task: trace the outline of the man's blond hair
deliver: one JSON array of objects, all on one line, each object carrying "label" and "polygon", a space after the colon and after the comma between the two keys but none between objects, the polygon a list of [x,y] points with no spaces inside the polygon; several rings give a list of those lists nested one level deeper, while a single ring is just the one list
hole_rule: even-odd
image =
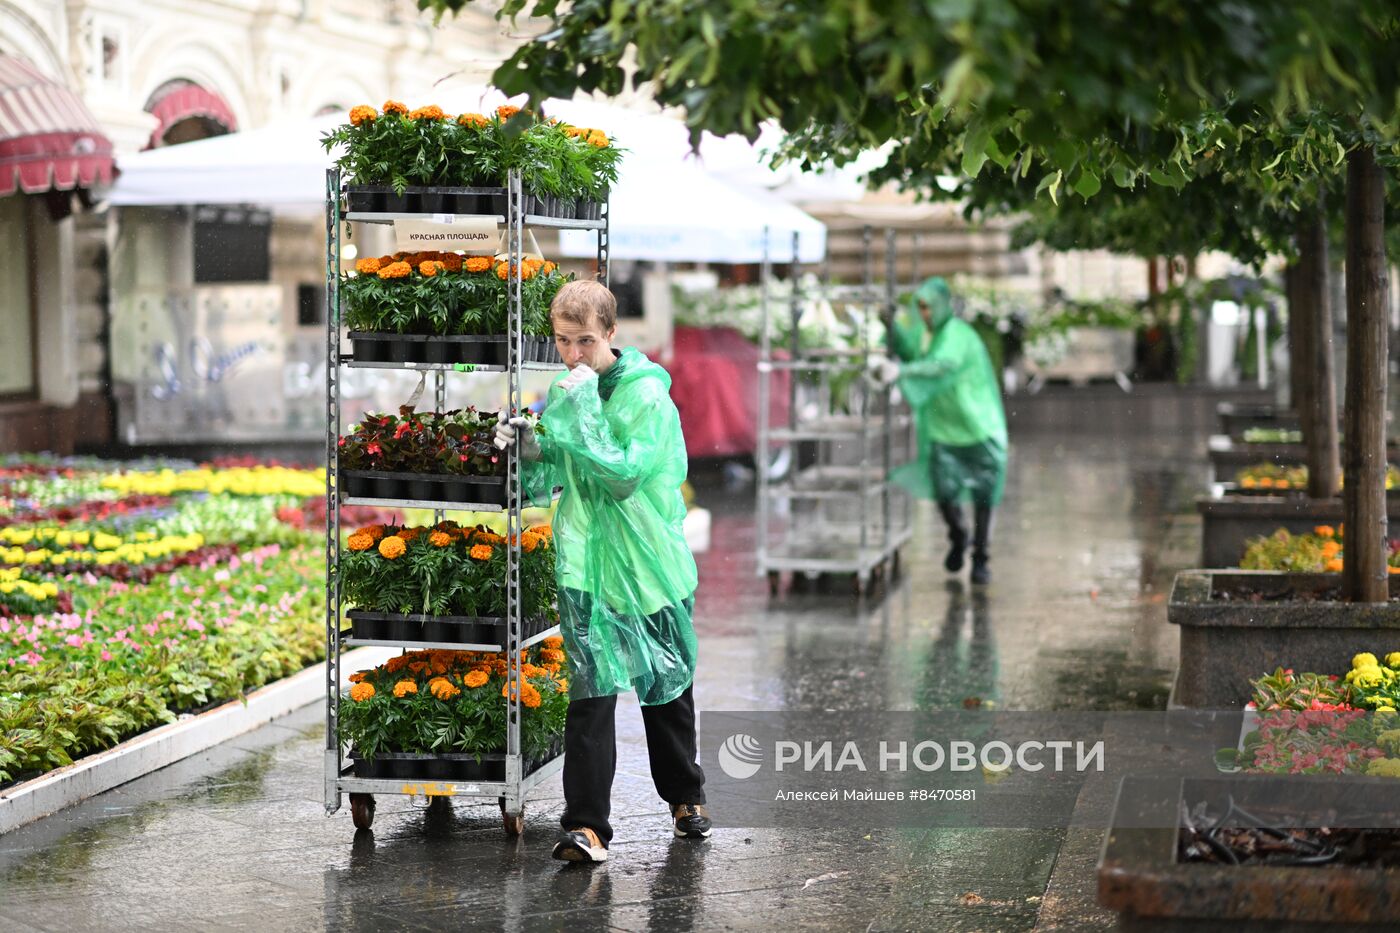
[{"label": "man's blond hair", "polygon": [[585,328],[596,321],[605,334],[616,325],[617,315],[616,298],[606,286],[595,280],[576,280],[562,286],[551,303],[550,312],[551,320],[562,320]]}]

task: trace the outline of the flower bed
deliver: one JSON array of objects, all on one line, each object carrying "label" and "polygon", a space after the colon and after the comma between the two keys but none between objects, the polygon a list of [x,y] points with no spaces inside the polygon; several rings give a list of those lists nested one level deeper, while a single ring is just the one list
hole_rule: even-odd
[{"label": "flower bed", "polygon": [[[322,137],[326,150],[345,147],[336,161],[351,186],[377,186],[390,190],[362,192],[363,204],[352,199],[349,209],[474,214],[504,214],[502,191],[510,171],[520,169],[525,192],[532,202],[526,211],[572,217],[581,214],[580,206],[605,200],[609,188],[616,182],[621,153],[602,130],[568,125],[510,105],[498,107],[493,114],[465,113],[452,117],[434,104],[411,110],[400,102],[388,100],[379,111],[365,104],[350,109],[347,122]],[[472,192],[424,192],[429,198],[417,204],[403,200],[408,186],[479,190]]]},{"label": "flower bed", "polygon": [[285,517],[305,514],[308,502],[324,501],[324,472],[281,468],[178,468],[164,464],[148,470],[94,462],[27,461],[19,471],[0,463],[0,476],[22,486],[25,505],[0,532],[0,785],[32,777],[176,718],[241,696],[245,692],[295,672],[324,656],[324,584],[320,529],[294,527]]},{"label": "flower bed", "polygon": [[[444,763],[450,773],[437,774],[431,762],[402,756],[458,755],[479,765],[486,756],[505,752],[506,732],[507,660],[503,653],[433,650],[405,653],[374,669],[351,674],[352,687],[341,699],[339,718],[340,741],[350,744],[359,776],[410,777],[462,777],[466,761]],[[521,654],[522,754],[538,764],[557,750],[568,704],[568,684],[564,675],[562,638],[554,636]],[[387,755],[397,756],[390,772],[376,771],[373,763]]]}]

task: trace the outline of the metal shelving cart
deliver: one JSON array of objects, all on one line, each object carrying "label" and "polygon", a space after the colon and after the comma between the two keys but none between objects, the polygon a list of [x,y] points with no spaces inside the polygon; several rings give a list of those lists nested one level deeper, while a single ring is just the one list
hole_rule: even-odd
[{"label": "metal shelving cart", "polygon": [[[894,230],[886,231],[886,272],[881,295],[874,282],[871,227],[864,228],[863,283],[853,288],[822,285],[822,297],[844,301],[860,308],[860,338],[853,349],[803,349],[797,332],[804,312],[799,270],[794,260],[789,310],[791,327],[787,358],[777,358],[771,339],[769,290],[773,264],[765,257],[762,273],[763,287],[759,393],[757,573],[768,578],[771,595],[780,594],[784,572],[797,580],[829,574],[851,574],[858,594],[869,593],[873,584],[898,574],[901,550],[912,535],[912,508],[906,491],[889,481],[890,472],[913,454],[912,416],[891,387],[877,387],[865,374],[873,347],[870,323],[877,306],[888,335],[896,302]],[[789,418],[785,425],[773,425],[770,410],[774,374],[789,374]],[[792,457],[790,470],[781,479],[770,475],[775,447],[784,443],[811,455]],[[837,381],[846,384],[845,411],[838,411],[841,392],[833,387]],[[793,255],[799,254],[794,236]]]},{"label": "metal shelving cart", "polygon": [[[406,363],[359,361],[341,353],[340,255],[342,225],[346,222],[391,223],[396,219],[421,219],[432,214],[346,212],[341,208],[348,189],[343,188],[339,169],[326,172],[326,320],[327,381],[326,488],[327,634],[326,688],[325,803],[328,815],[339,810],[343,794],[349,793],[354,826],[368,829],[374,816],[374,794],[422,795],[431,799],[455,797],[498,798],[506,832],[516,836],[524,830],[524,804],[529,792],[562,768],[562,754],[528,771],[521,744],[520,652],[559,632],[557,625],[524,638],[520,590],[521,534],[523,530],[521,478],[515,453],[507,457],[507,505],[479,503],[347,497],[338,493],[339,460],[337,443],[341,426],[340,370],[346,366],[419,371],[433,376],[436,406],[440,412],[445,405],[445,379],[447,372],[505,372],[508,385],[507,409],[522,410],[521,373],[528,369],[560,369],[562,364],[525,361],[522,340],[521,269],[524,230],[531,226],[594,230],[598,238],[597,266],[605,284],[608,270],[608,205],[601,204],[600,219],[568,219],[527,213],[520,172],[510,172],[506,192],[507,214],[495,216],[497,225],[506,227],[508,261],[514,270],[508,292],[507,364],[503,365]],[[339,581],[342,505],[432,509],[438,522],[446,511],[504,511],[507,517],[507,614],[503,621],[504,638],[493,644],[474,644],[353,638],[342,631],[343,611]],[[503,781],[414,780],[354,777],[338,733],[342,648],[375,645],[405,648],[505,652],[510,697],[507,701],[505,772]]]}]

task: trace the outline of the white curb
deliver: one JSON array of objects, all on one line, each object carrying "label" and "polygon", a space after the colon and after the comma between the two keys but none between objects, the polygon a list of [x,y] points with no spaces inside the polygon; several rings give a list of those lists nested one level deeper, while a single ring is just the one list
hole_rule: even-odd
[{"label": "white curb", "polygon": [[[151,730],[104,751],[83,758],[76,762],[0,792],[0,835],[250,731],[325,697],[325,664],[320,662],[296,674],[249,693],[245,702],[235,700],[205,712]],[[343,674],[382,663],[395,649],[366,646],[341,655]]]}]

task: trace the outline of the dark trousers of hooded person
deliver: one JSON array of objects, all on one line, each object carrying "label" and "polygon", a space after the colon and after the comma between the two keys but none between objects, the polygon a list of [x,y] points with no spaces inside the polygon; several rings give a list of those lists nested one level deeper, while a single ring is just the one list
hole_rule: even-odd
[{"label": "dark trousers of hooded person", "polygon": [[[945,569],[952,573],[961,571],[969,541],[972,547],[972,583],[990,583],[990,543],[995,503],[1000,500],[1004,481],[1004,467],[999,450],[989,445],[957,447],[935,445],[931,462],[934,488],[940,513],[948,527],[950,548],[945,560]],[[969,535],[962,499],[969,493],[973,504],[973,528]]]},{"label": "dark trousers of hooded person", "polygon": [[[609,821],[612,785],[616,767],[615,715],[617,696],[604,696],[571,701],[566,714],[564,780],[565,810],[560,822],[566,830],[587,827],[595,832],[606,847],[614,834]],[[661,705],[641,706],[652,778],[659,796],[670,804],[705,804],[703,770],[698,766],[693,692],[693,684],[674,700]]]}]

